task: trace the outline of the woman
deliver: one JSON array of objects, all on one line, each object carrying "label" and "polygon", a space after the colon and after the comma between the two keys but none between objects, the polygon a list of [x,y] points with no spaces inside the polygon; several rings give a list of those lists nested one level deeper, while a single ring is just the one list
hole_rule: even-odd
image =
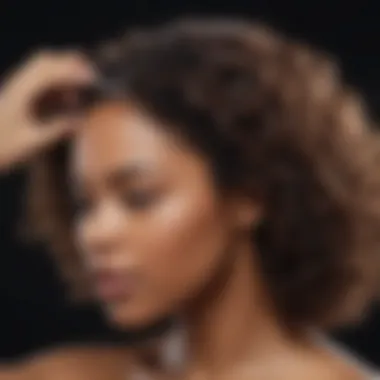
[{"label": "woman", "polygon": [[[96,74],[74,70],[82,77],[69,80],[77,87],[97,82],[95,99],[82,113],[78,126],[70,120],[67,110],[48,128],[38,128],[28,113],[37,93],[62,81],[42,80],[31,90],[13,84],[3,94],[3,123],[29,132],[15,134],[2,159],[5,168],[69,134],[73,137],[69,151],[64,144],[35,161],[32,171],[31,196],[35,230],[51,244],[68,276],[89,280],[110,321],[119,328],[140,328],[169,315],[176,315],[181,327],[172,330],[175,350],[162,347],[148,356],[131,353],[125,363],[125,378],[322,379],[366,379],[371,375],[332,351],[320,337],[328,328],[358,319],[376,291],[380,217],[380,182],[377,145],[372,140],[368,122],[356,96],[339,80],[334,66],[324,56],[256,25],[230,21],[187,21],[132,34],[95,58]],[[61,96],[62,104],[83,104],[74,98]],[[33,78],[30,67],[17,78]],[[15,93],[24,95],[22,102],[11,97]],[[45,58],[38,69],[47,73]],[[81,252],[80,259],[72,253],[74,248]],[[57,66],[64,58],[54,57]]]}]

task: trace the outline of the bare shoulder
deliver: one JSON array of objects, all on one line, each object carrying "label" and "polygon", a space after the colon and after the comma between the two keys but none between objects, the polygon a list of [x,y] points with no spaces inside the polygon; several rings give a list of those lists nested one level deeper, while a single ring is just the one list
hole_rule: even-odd
[{"label": "bare shoulder", "polygon": [[346,358],[343,358],[330,352],[324,352],[321,357],[317,359],[315,363],[310,363],[309,369],[310,371],[308,378],[311,380],[325,379],[326,380],[369,380],[369,374],[355,361],[346,360]]},{"label": "bare shoulder", "polygon": [[43,352],[33,356],[19,364],[13,366],[3,367],[0,366],[0,380],[45,380],[54,378],[56,380],[65,379],[80,380],[107,380],[111,378],[117,380],[124,380],[131,361],[131,356],[128,350],[123,347],[103,346],[96,346],[92,347],[88,346],[80,346],[55,349],[48,352]]},{"label": "bare shoulder", "polygon": [[267,371],[271,371],[271,378],[275,379],[292,380],[347,380],[369,380],[371,377],[356,361],[345,358],[333,351],[319,346],[301,345],[289,351],[279,358],[277,358],[276,364],[273,363]]}]

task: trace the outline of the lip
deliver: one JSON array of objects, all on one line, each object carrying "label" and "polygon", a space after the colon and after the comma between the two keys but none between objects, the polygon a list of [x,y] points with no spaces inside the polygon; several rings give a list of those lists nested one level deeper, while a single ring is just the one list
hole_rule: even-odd
[{"label": "lip", "polygon": [[135,277],[130,272],[124,271],[118,271],[106,269],[98,270],[93,273],[93,279],[96,295],[102,300],[108,302],[126,301],[132,296],[135,285]]}]

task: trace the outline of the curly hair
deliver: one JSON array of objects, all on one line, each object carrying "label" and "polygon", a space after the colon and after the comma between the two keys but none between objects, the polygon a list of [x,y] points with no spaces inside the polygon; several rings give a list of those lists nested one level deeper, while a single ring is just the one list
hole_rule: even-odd
[{"label": "curly hair", "polygon": [[[94,58],[106,84],[103,97],[120,96],[134,100],[163,122],[163,126],[184,139],[205,156],[215,170],[215,177],[221,190],[238,189],[262,202],[264,213],[263,220],[252,231],[252,240],[258,252],[262,273],[280,314],[287,322],[325,328],[357,318],[375,294],[378,274],[380,227],[380,189],[379,150],[371,132],[372,123],[363,106],[360,97],[341,80],[338,68],[326,55],[253,23],[229,20],[184,20],[163,26],[129,33],[127,37],[108,44]],[[62,152],[55,150],[34,161],[31,167],[29,208],[33,231],[50,243],[71,281],[79,281],[80,265],[71,236],[70,203],[65,176],[62,171]]]}]

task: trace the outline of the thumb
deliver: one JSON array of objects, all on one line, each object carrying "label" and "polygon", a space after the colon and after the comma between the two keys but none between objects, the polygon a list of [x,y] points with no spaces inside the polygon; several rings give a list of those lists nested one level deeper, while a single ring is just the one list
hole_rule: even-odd
[{"label": "thumb", "polygon": [[77,116],[65,116],[67,117],[58,120],[52,121],[45,125],[41,126],[41,130],[37,132],[40,136],[41,145],[50,145],[60,141],[60,140],[70,136],[75,133],[76,129],[77,131],[83,123],[83,117]]}]

